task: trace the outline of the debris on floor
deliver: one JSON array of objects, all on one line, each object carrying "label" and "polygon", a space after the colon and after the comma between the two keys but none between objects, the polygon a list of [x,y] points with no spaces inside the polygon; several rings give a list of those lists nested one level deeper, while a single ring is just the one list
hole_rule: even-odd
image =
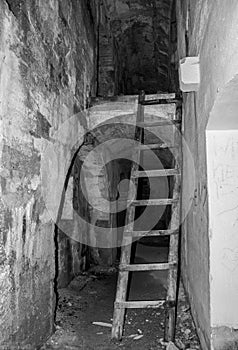
[{"label": "debris on floor", "polygon": [[[41,350],[103,350],[165,350],[169,345],[163,341],[165,311],[163,307],[156,309],[128,310],[125,321],[124,335],[121,342],[111,342],[111,325],[116,284],[116,274],[111,273],[104,275],[101,273],[96,275],[94,270],[93,275],[87,274],[79,276],[66,288],[59,290],[59,294],[58,307],[56,319],[55,332]],[[199,343],[185,296],[181,286],[179,298],[176,337],[174,344],[174,348],[167,348],[167,350],[201,350]],[[141,298],[147,297],[147,293],[145,279],[142,283],[132,282],[136,284],[137,288],[137,292]],[[156,284],[158,282],[152,277],[151,277]],[[150,288],[152,284],[148,281]]]},{"label": "debris on floor", "polygon": [[107,323],[103,322],[92,322],[93,325],[102,326],[103,327],[112,328],[112,324]]},{"label": "debris on floor", "polygon": [[72,289],[79,292],[80,291],[87,285],[87,283],[97,278],[97,276],[95,276],[92,274],[89,275],[88,273],[82,273],[82,274],[76,277],[71,282],[68,287],[70,289]]},{"label": "debris on floor", "polygon": [[184,349],[193,350],[200,350],[201,348],[199,344],[199,343],[196,331],[195,326],[192,319],[191,314],[190,308],[187,302],[183,287],[182,288],[182,285],[180,286],[179,295],[178,311],[177,318],[176,335],[176,339],[175,343],[178,348],[182,350]]},{"label": "debris on floor", "polygon": [[133,338],[133,340],[138,340],[142,338],[143,336],[143,334],[139,335],[138,335]]},{"label": "debris on floor", "polygon": [[169,342],[166,348],[166,350],[180,350],[178,348],[173,342]]}]

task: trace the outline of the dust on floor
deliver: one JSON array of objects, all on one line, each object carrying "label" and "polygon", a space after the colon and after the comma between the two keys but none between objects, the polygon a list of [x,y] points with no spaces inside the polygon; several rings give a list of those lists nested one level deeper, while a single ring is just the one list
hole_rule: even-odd
[{"label": "dust on floor", "polygon": [[[85,273],[75,278],[67,288],[59,290],[59,297],[58,308],[56,318],[55,333],[40,350],[72,350],[76,349],[83,350],[157,350],[166,348],[166,344],[163,343],[164,309],[134,310],[128,310],[126,317],[124,335],[121,342],[112,342],[110,338],[111,332],[110,328],[94,325],[93,322],[99,322],[112,323],[113,305],[115,295],[116,281],[116,273],[105,273],[101,271],[94,271],[90,273]],[[189,307],[186,300],[181,286],[178,308],[176,339],[176,346],[180,349],[200,349],[199,343],[190,313]],[[133,289],[133,285],[137,286],[137,294],[142,300],[148,292],[148,285],[152,287],[152,282],[148,276],[147,280],[144,275],[141,283],[132,278],[131,289]],[[136,340],[131,335],[143,335],[140,339]]]}]

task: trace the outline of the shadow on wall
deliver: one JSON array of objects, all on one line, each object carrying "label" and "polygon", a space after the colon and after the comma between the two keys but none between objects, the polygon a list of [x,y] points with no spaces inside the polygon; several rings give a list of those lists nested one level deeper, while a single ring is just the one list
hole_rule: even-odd
[{"label": "shadow on wall", "polygon": [[[155,93],[158,89],[159,69],[162,71],[162,68],[158,68],[156,62],[155,47],[153,44],[153,29],[151,24],[144,23],[136,22],[123,33],[120,38],[120,42],[124,44],[121,46],[122,67],[122,72],[123,90],[127,94],[134,94],[139,93],[140,90],[145,90],[146,93]],[[165,86],[165,90],[167,90]]]}]

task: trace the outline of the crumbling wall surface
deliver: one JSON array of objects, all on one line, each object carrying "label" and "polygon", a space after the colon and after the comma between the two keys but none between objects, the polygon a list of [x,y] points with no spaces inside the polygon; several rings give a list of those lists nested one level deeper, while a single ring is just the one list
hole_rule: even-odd
[{"label": "crumbling wall surface", "polygon": [[[217,336],[217,328],[213,333],[212,329],[218,325],[213,322],[214,318],[213,311],[210,306],[214,302],[210,299],[217,293],[221,294],[223,286],[212,294],[210,282],[215,278],[210,269],[210,263],[216,264],[216,259],[221,259],[221,255],[211,252],[209,248],[211,236],[217,233],[209,231],[213,218],[209,217],[208,206],[209,190],[207,184],[206,144],[205,137],[207,121],[219,91],[238,73],[238,44],[237,40],[238,30],[238,5],[236,1],[214,1],[203,0],[190,3],[182,0],[177,2],[178,40],[178,47],[179,57],[200,55],[201,80],[199,92],[184,94],[184,137],[192,153],[195,165],[196,173],[195,179],[191,179],[191,170],[186,158],[183,162],[184,175],[183,180],[183,209],[190,200],[191,208],[182,227],[183,235],[183,250],[182,255],[183,261],[183,276],[187,292],[189,296],[193,314],[203,349],[232,349],[236,347],[233,339],[233,346],[227,340],[228,348],[224,341],[223,345],[217,341],[213,342],[211,338],[222,339],[228,339],[229,335],[226,326],[232,330],[232,325],[223,324],[225,331],[224,336]],[[186,23],[188,24],[188,43],[187,50],[185,37]],[[234,333],[230,332],[230,339],[234,338]],[[195,189],[193,189],[193,180],[195,180]],[[229,295],[225,295],[228,301]],[[219,325],[222,326],[222,319]]]},{"label": "crumbling wall surface", "polygon": [[94,83],[94,64],[95,30],[92,18],[94,1],[57,0],[47,1],[29,0],[23,1],[1,0],[0,13],[0,112],[1,133],[0,138],[1,181],[0,220],[0,287],[1,291],[0,302],[0,348],[36,348],[53,330],[55,260],[54,228],[66,173],[70,163],[75,140],[80,144],[78,137],[84,134],[83,121],[79,114],[74,119],[70,118],[85,106],[87,96]]}]

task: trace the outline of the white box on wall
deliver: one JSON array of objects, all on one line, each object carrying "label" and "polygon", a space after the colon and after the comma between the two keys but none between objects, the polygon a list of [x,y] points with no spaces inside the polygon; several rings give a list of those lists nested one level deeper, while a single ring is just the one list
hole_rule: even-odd
[{"label": "white box on wall", "polygon": [[199,57],[197,56],[195,57],[186,57],[180,60],[179,65],[179,79],[180,87],[181,91],[186,92],[198,91],[200,82],[200,66]]}]

